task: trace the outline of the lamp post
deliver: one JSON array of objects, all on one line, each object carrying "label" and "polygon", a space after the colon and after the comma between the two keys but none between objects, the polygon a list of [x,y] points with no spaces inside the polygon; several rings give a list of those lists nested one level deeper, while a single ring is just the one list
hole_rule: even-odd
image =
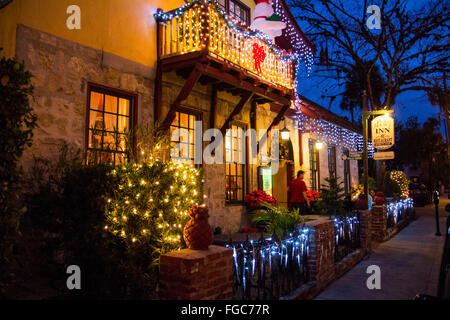
[{"label": "lamp post", "polygon": [[384,110],[368,111],[368,102],[366,90],[364,90],[362,95],[363,99],[363,106],[365,111],[362,112],[362,117],[363,139],[363,151],[364,173],[364,193],[368,196],[368,121],[371,116],[380,115],[388,115],[395,112],[394,110]]}]

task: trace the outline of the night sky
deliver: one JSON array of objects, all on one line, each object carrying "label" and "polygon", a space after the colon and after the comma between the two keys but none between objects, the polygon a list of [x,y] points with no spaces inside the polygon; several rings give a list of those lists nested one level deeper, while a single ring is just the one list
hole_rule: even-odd
[{"label": "night sky", "polygon": [[[308,78],[305,74],[299,74],[299,93],[304,96],[337,114],[351,119],[350,113],[339,108],[340,102],[340,98],[336,99],[330,107],[330,99],[322,97],[322,95],[333,95],[343,91],[344,87],[344,82],[341,78],[341,87],[333,74],[329,79],[318,78],[314,65]],[[424,92],[420,91],[408,91],[399,95],[393,108],[395,111],[394,119],[404,122],[411,116],[417,116],[420,123],[426,121],[429,117],[433,117],[437,118],[439,113],[439,108],[430,104]],[[359,13],[364,4],[364,0],[344,0],[344,3],[351,2],[354,9]],[[427,0],[407,1],[407,6],[412,9],[422,6],[430,2]],[[361,122],[360,114],[355,114],[355,121]],[[379,5],[381,4],[379,0],[374,0],[369,4]],[[316,44],[318,51],[320,51],[321,44]],[[298,21],[301,28],[302,28],[302,21]],[[315,56],[318,57],[318,52]]]}]

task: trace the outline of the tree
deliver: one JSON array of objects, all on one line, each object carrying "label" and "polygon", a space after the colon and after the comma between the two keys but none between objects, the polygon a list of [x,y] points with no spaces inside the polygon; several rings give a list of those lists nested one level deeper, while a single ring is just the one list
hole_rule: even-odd
[{"label": "tree", "polygon": [[[340,106],[340,109],[350,111],[351,117],[351,122],[354,123],[355,118],[354,114],[357,110],[361,111],[363,107],[363,103],[361,93],[361,88],[363,88],[366,80],[365,79],[367,70],[361,69],[360,70],[357,66],[353,66],[347,73],[345,77],[345,88],[342,94],[342,98]],[[385,85],[382,75],[378,66],[375,66],[371,73],[371,82],[373,85],[373,96],[375,100],[377,105],[379,105],[382,97],[384,85]]]},{"label": "tree", "polygon": [[321,194],[321,199],[316,206],[318,206],[317,210],[323,214],[336,215],[345,215],[344,204],[344,198],[345,194],[343,186],[342,188],[343,183],[339,178],[335,177],[330,177],[325,179],[326,183],[320,188]]},{"label": "tree", "polygon": [[9,280],[8,267],[12,266],[12,250],[15,238],[18,234],[20,216],[26,211],[26,207],[20,207],[20,188],[19,184],[22,174],[22,170],[19,164],[19,160],[25,148],[31,145],[33,134],[32,130],[36,125],[36,117],[29,103],[29,98],[33,93],[33,87],[31,81],[32,74],[26,70],[23,64],[13,59],[2,57],[0,61],[0,184],[0,254],[2,258],[0,265],[0,295]]},{"label": "tree", "polygon": [[413,116],[408,119],[398,134],[398,140],[394,148],[396,155],[396,159],[390,162],[397,162],[397,166],[391,165],[391,168],[396,167],[400,169],[407,167],[418,167],[422,173],[422,177],[427,186],[432,187],[439,180],[446,181],[450,173],[450,170],[447,159],[447,145],[442,136],[439,129],[440,128],[439,121],[434,118],[430,118],[422,125],[418,124],[417,117]]},{"label": "tree", "polygon": [[[441,77],[437,77],[427,83],[433,86],[427,91],[427,95],[428,99],[433,106],[438,106],[440,111],[439,116],[439,124],[442,116],[444,119],[444,129],[447,145],[447,163],[450,168],[450,165],[450,107],[450,94],[447,88],[446,81],[446,76],[445,71]],[[450,176],[447,181],[450,185]]]},{"label": "tree", "polygon": [[[357,3],[353,1],[331,0],[290,0],[289,3],[297,19],[303,22],[305,32],[314,43],[326,43],[329,57],[321,57],[321,60],[327,62],[318,67],[318,73],[329,78],[337,78],[355,68],[365,75],[364,85],[361,90],[367,90],[370,103],[374,109],[385,107],[391,108],[400,93],[412,90],[426,90],[430,87],[422,82],[424,78],[437,73],[448,70],[449,51],[448,30],[447,22],[448,10],[444,2],[432,0],[424,5],[412,4],[404,0],[381,0],[380,8],[381,12],[381,31],[374,31],[367,29],[366,22],[369,16],[366,12],[368,5],[367,1]],[[373,80],[371,74],[378,65],[382,72],[384,83],[382,99],[378,102]]]}]

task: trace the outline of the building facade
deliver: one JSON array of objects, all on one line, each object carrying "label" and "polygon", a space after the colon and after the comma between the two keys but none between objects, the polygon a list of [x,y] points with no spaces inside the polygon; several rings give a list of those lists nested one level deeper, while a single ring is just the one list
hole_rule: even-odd
[{"label": "building facade", "polygon": [[[13,0],[0,10],[0,40],[1,54],[22,60],[34,76],[35,93],[32,105],[39,118],[33,144],[25,153],[22,160],[25,168],[30,166],[33,156],[53,156],[64,141],[83,150],[86,162],[110,161],[117,164],[124,160],[126,132],[157,121],[167,130],[181,129],[184,133],[172,138],[171,148],[182,144],[182,151],[171,151],[173,157],[189,162],[193,161],[196,148],[194,141],[195,132],[215,128],[225,136],[223,147],[225,164],[200,164],[204,171],[205,204],[210,208],[210,223],[228,233],[235,232],[248,224],[247,211],[243,201],[246,194],[258,189],[269,188],[282,205],[287,205],[288,193],[287,186],[298,170],[305,170],[308,188],[319,190],[328,175],[342,177],[347,189],[358,184],[357,160],[344,160],[343,155],[356,151],[356,142],[360,129],[296,93],[296,72],[308,72],[315,49],[298,26],[283,0],[273,0],[272,8],[288,26],[273,43],[249,29],[256,4],[253,0],[182,1],[136,0],[131,2],[117,0],[77,1],[77,8],[71,8],[72,1],[32,0]],[[256,163],[249,163],[249,155],[268,147],[270,139],[260,134],[255,144],[244,132],[249,129],[272,131],[286,127],[289,131],[289,140],[282,143],[280,151],[281,159],[278,170],[267,185],[267,164],[258,156]],[[78,18],[79,28],[68,28]],[[201,121],[201,129],[194,124]]]}]

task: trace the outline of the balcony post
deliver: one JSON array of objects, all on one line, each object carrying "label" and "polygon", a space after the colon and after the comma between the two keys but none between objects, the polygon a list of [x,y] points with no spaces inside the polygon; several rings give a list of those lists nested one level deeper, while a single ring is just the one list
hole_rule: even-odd
[{"label": "balcony post", "polygon": [[201,10],[202,28],[201,32],[202,38],[202,49],[206,52],[210,51],[209,50],[210,42],[210,32],[209,27],[210,23],[209,18],[209,6],[208,2],[204,1],[201,5]]},{"label": "balcony post", "polygon": [[[157,63],[155,83],[154,107],[154,113],[153,117],[154,123],[158,121],[161,114],[161,110],[162,88],[162,75],[161,64],[160,60],[162,55],[162,51],[163,27],[160,21],[157,20]],[[156,11],[159,12],[163,10],[159,9]]]}]

